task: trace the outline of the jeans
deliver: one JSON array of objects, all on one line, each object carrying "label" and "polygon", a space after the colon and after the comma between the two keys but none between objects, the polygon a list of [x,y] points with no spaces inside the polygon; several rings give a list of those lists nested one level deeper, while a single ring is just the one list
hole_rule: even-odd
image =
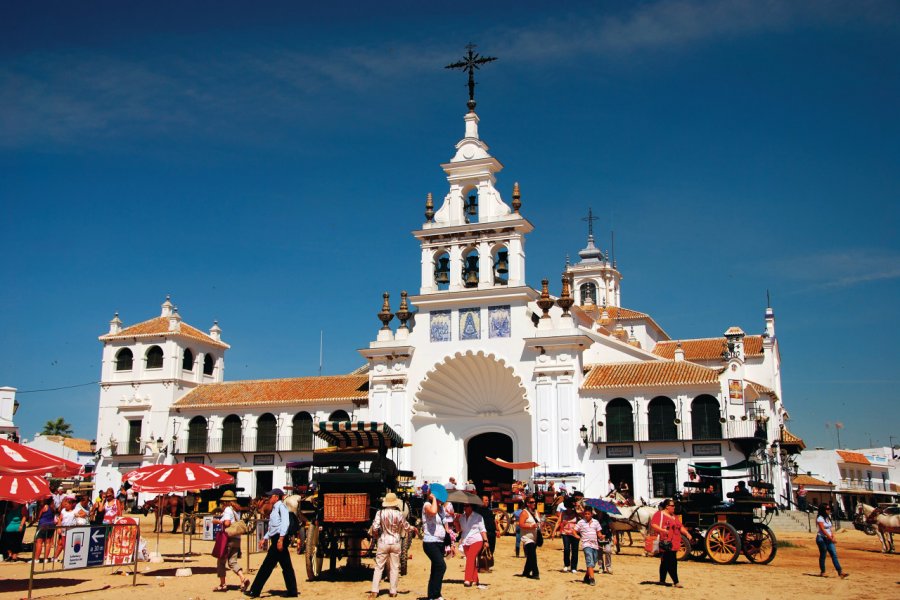
[{"label": "jeans", "polygon": [[842,573],[842,569],[837,556],[834,542],[818,534],[816,538],[816,543],[819,549],[819,566],[821,574],[825,572],[825,563],[826,553],[830,555],[834,566],[838,573]]},{"label": "jeans", "polygon": [[515,546],[516,556],[520,556],[519,555],[521,544],[521,539],[522,533],[520,528],[517,524],[515,530]]},{"label": "jeans", "polygon": [[578,552],[579,540],[575,536],[564,534],[562,536],[563,548],[564,567],[569,568],[574,571],[578,566]]},{"label": "jeans", "polygon": [[431,569],[428,584],[428,599],[433,600],[441,597],[441,592],[443,577],[446,571],[446,563],[444,559],[444,542],[423,542],[423,548],[426,555],[431,562]]},{"label": "jeans", "polygon": [[674,585],[679,583],[677,571],[677,560],[675,551],[671,550],[660,552],[659,581],[661,583],[665,583],[666,575],[670,575]]},{"label": "jeans", "polygon": [[597,563],[598,555],[598,550],[594,548],[589,547],[585,547],[583,550],[585,557],[586,569],[593,569]]},{"label": "jeans", "polygon": [[525,563],[522,575],[526,577],[532,577],[536,578],[539,577],[539,572],[536,554],[537,548],[535,543],[524,543]]}]

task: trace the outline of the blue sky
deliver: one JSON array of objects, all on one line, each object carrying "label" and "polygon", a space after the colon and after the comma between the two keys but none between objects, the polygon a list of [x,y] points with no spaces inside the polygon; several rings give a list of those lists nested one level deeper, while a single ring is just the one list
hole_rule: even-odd
[{"label": "blue sky", "polygon": [[[206,330],[216,318],[232,348],[225,359],[228,380],[311,375],[317,373],[319,332],[325,330],[325,373],[344,373],[362,364],[357,351],[376,335],[382,291],[418,290],[418,246],[408,232],[421,226],[426,192],[442,198],[447,185],[440,167],[464,132],[465,76],[441,67],[460,58],[468,41],[500,59],[480,71],[477,95],[482,137],[505,166],[497,184],[508,201],[514,180],[522,184],[523,212],[537,227],[528,240],[528,281],[536,288],[542,276],[557,282],[566,257],[584,246],[586,209],[594,209],[601,247],[614,228],[625,306],[652,314],[673,338],[716,336],[733,324],[759,334],[767,289],[771,290],[783,360],[784,400],[793,418],[791,428],[811,445],[834,446],[833,422],[843,422],[842,445],[887,444],[896,427],[899,375],[895,342],[900,336],[900,244],[897,233],[900,162],[900,4],[881,2],[680,1],[627,3],[483,2],[468,10],[420,3],[55,2],[5,3],[0,7],[0,189],[3,290],[0,294],[0,383],[25,391],[76,385],[98,380],[102,333],[116,310],[127,325],[155,316],[168,293],[187,322]],[[93,438],[96,426],[97,385],[21,394],[17,422],[29,438],[46,419],[64,415],[79,436]]]}]

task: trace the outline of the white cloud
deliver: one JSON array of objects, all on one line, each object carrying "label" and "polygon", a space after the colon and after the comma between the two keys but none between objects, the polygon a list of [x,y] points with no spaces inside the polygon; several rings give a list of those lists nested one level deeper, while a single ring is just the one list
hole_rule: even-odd
[{"label": "white cloud", "polygon": [[900,275],[900,254],[879,250],[854,249],[842,252],[820,253],[780,260],[773,265],[775,272],[802,285],[795,293],[850,287],[870,282],[898,279]]}]

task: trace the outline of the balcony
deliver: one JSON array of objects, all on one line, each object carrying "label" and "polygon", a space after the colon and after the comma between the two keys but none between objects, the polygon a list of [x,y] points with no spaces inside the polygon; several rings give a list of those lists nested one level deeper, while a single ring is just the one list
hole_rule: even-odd
[{"label": "balcony", "polygon": [[869,479],[847,478],[841,478],[839,490],[848,491],[859,490],[880,493],[891,493],[890,482],[885,482],[881,480]]},{"label": "balcony", "polygon": [[640,423],[636,425],[612,425],[605,427],[598,427],[595,431],[594,444],[613,444],[639,442],[702,441],[747,440],[757,441],[768,439],[768,423],[749,419],[747,420],[730,420],[723,424],[717,422],[715,427],[701,428],[694,435],[691,424],[682,422],[672,425]]},{"label": "balcony", "polygon": [[298,436],[244,436],[240,437],[234,436],[220,437],[177,439],[175,446],[174,454],[209,454],[255,452],[261,453],[270,452],[299,452],[310,451],[328,446],[324,441],[311,435],[300,435]]}]

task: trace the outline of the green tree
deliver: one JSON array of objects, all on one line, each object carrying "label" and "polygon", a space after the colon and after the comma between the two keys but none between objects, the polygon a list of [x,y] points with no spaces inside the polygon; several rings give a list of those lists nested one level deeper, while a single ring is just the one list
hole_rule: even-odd
[{"label": "green tree", "polygon": [[43,435],[50,435],[66,437],[72,437],[73,433],[71,425],[67,423],[64,419],[60,417],[55,420],[47,421],[45,424],[41,433]]}]

